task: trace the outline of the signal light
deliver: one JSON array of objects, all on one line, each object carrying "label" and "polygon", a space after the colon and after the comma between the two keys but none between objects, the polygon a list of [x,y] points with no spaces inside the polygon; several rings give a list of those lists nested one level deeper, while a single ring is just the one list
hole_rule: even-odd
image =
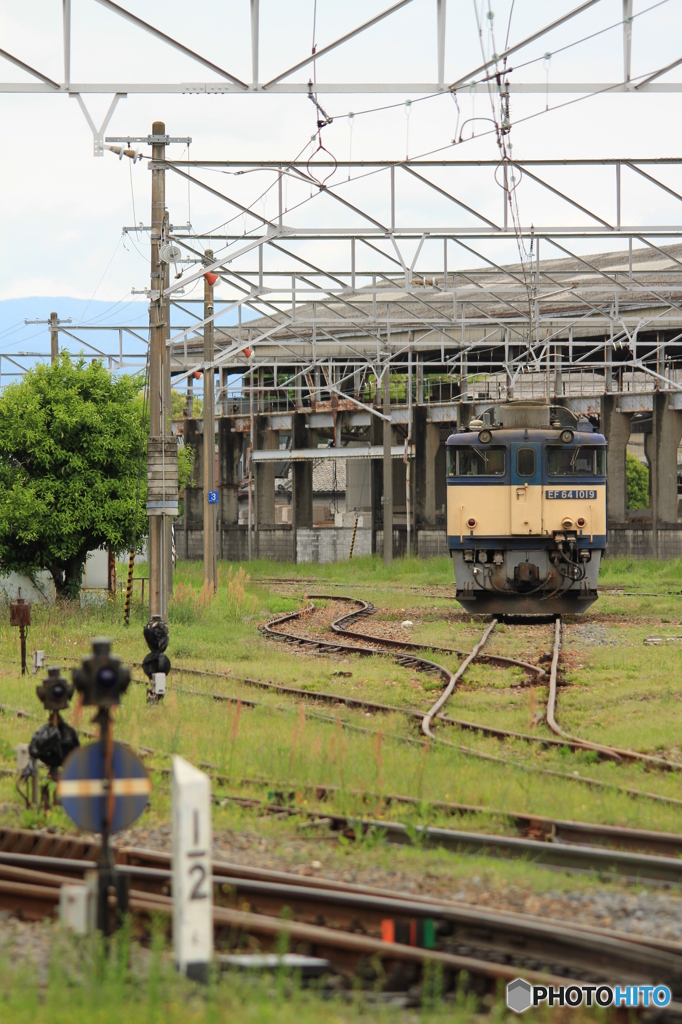
[{"label": "signal light", "polygon": [[49,711],[60,711],[66,709],[74,693],[74,685],[67,682],[65,678],[60,675],[60,670],[58,666],[48,667],[48,677],[43,680],[42,684],[36,687],[36,692],[45,709]]},{"label": "signal light", "polygon": [[121,664],[120,659],[110,655],[111,641],[106,638],[96,638],[92,642],[93,653],[90,657],[83,659],[81,667],[71,671],[75,688],[83,697],[84,706],[110,707],[119,705],[123,694],[129,686],[131,676],[130,671]]}]

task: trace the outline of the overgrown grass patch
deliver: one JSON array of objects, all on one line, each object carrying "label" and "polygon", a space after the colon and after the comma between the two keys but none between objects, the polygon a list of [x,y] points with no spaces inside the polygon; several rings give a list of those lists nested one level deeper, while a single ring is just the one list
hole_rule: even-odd
[{"label": "overgrown grass patch", "polygon": [[[418,721],[397,712],[384,715],[319,701],[306,703],[250,684],[251,679],[424,710],[436,700],[443,684],[437,676],[397,664],[390,656],[310,655],[267,640],[256,629],[263,619],[304,606],[306,584],[285,594],[261,579],[265,574],[310,576],[371,586],[378,619],[398,629],[403,608],[415,617],[408,634],[423,643],[469,650],[480,636],[484,623],[463,614],[447,599],[419,601],[416,585],[451,581],[450,559],[396,561],[389,571],[374,558],[327,566],[222,565],[217,598],[203,591],[202,563],[181,563],[175,573],[169,653],[174,665],[165,702],[148,707],[143,686],[132,685],[116,718],[117,737],[158,752],[146,758],[155,783],[151,807],[142,820],[151,826],[169,821],[167,770],[172,752],[229,777],[214,790],[220,800],[242,792],[266,797],[272,785],[296,793],[312,807],[309,789],[316,784],[339,788],[315,808],[356,815],[375,813],[401,820],[462,827],[462,821],[432,809],[431,801],[446,800],[488,809],[680,831],[682,808],[626,795],[616,787],[629,787],[678,799],[680,775],[647,771],[639,765],[598,762],[592,754],[495,738],[436,723],[437,734],[454,746],[424,746]],[[663,626],[675,597],[652,598],[631,600],[625,622],[621,598],[606,595],[595,607],[600,613],[567,620],[557,720],[577,736],[680,758],[682,703],[675,692],[680,653],[675,645],[645,646],[644,637]],[[141,628],[148,614],[137,599],[129,628],[122,626],[122,601],[96,608],[34,607],[28,646],[45,649],[48,663],[71,665],[87,653],[92,635],[107,634],[126,663],[140,663],[147,650]],[[547,687],[529,684],[523,670],[476,663],[446,705],[446,715],[539,736],[550,735],[544,720]],[[16,742],[26,742],[45,716],[35,696],[35,679],[18,675],[18,634],[0,613],[0,703],[30,711],[37,717],[26,721],[7,713],[0,716],[0,763],[10,766]],[[501,626],[492,635],[488,650],[533,661],[551,648],[552,626]],[[250,811],[238,811],[229,803],[216,807],[216,827],[268,830],[272,824]],[[5,822],[27,821],[10,778],[0,780]],[[467,827],[486,830],[506,827],[503,816],[467,818]],[[421,807],[387,806],[381,798],[396,791],[423,801]],[[630,575],[628,562],[606,564],[614,581]],[[458,657],[433,651],[425,655],[456,668]],[[58,809],[49,820],[61,828],[71,827]],[[226,673],[228,677],[194,675],[182,668]],[[282,835],[298,835],[296,822],[281,824]],[[582,627],[600,623],[595,643]],[[607,784],[605,788],[586,786],[581,776]],[[215,701],[211,694],[234,698],[232,703]],[[545,775],[541,769],[559,772],[567,778]],[[544,873],[528,865],[529,877]]]}]

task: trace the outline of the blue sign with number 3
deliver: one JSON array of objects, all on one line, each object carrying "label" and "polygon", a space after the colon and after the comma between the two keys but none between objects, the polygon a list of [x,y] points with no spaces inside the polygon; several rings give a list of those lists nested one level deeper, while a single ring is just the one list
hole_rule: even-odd
[{"label": "blue sign with number 3", "polygon": [[208,504],[214,504],[218,503],[219,495],[217,491],[208,491]]}]

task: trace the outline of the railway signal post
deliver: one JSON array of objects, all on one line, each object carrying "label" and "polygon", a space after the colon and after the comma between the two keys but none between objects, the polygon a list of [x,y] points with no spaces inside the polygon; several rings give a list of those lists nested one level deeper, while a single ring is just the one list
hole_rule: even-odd
[{"label": "railway signal post", "polygon": [[[126,877],[119,875],[115,868],[109,844],[109,835],[132,824],[147,806],[152,785],[139,758],[125,745],[114,742],[111,709],[119,705],[130,681],[130,671],[111,655],[111,640],[97,637],[92,644],[92,654],[83,660],[80,668],[73,670],[73,682],[85,705],[98,708],[94,721],[99,726],[100,734],[98,741],[79,748],[71,754],[65,763],[57,791],[65,812],[80,828],[101,834],[102,840],[98,864],[97,907],[97,927],[106,935],[112,934],[127,906]],[[113,915],[108,903],[112,889],[116,897],[116,910]]]},{"label": "railway signal post", "polygon": [[19,595],[16,601],[10,602],[10,625],[13,627],[19,627],[20,635],[21,665],[21,672],[22,676],[26,674],[27,669],[26,664],[26,628],[31,625],[30,612],[30,603],[21,597],[21,589],[19,588]]},{"label": "railway signal post", "polygon": [[[37,779],[37,762],[40,761],[48,767],[51,781],[58,782],[59,770],[69,754],[79,746],[79,739],[75,729],[61,718],[60,711],[66,710],[74,692],[74,686],[61,676],[59,667],[51,665],[48,669],[48,675],[36,689],[37,695],[44,707],[49,713],[49,720],[34,733],[29,744],[29,752],[34,774]],[[43,806],[48,809],[50,801],[50,786],[46,782],[41,791],[41,799]]]}]

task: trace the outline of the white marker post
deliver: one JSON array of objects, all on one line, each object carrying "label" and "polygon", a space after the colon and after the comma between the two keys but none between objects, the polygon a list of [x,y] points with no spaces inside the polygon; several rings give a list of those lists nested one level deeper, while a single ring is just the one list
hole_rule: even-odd
[{"label": "white marker post", "polygon": [[172,856],[173,934],[175,959],[178,970],[192,979],[205,982],[208,977],[208,968],[213,956],[213,894],[211,852],[212,837],[210,778],[178,755],[174,755],[172,763],[173,776],[172,795],[173,852]]}]

